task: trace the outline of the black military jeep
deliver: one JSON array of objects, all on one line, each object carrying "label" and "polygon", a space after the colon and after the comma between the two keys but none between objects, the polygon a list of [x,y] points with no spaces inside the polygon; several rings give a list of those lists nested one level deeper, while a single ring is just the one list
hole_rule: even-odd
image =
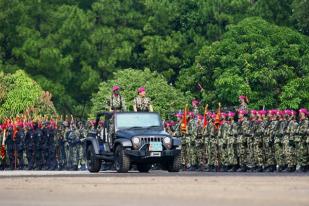
[{"label": "black military jeep", "polygon": [[[98,172],[101,167],[102,161],[114,163],[115,168],[117,171],[122,173],[127,172],[131,169],[132,165],[136,165],[137,170],[140,172],[148,172],[151,168],[152,164],[157,163],[161,165],[161,168],[170,172],[178,172],[181,164],[181,142],[178,138],[172,137],[164,131],[161,119],[159,113],[149,112],[126,112],[112,113],[104,112],[98,114],[96,120],[95,129],[90,131],[86,139],[86,153],[88,170],[91,172]],[[102,115],[104,118],[104,124],[101,129],[97,129],[98,123]]]}]

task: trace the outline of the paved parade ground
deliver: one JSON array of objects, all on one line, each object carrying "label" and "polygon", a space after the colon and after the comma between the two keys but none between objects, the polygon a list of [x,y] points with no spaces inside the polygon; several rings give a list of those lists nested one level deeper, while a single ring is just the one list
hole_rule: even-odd
[{"label": "paved parade ground", "polygon": [[152,171],[147,174],[142,174],[134,172],[126,174],[118,174],[114,172],[104,172],[96,174],[90,174],[87,172],[76,172],[62,171],[56,172],[34,171],[5,171],[0,173],[0,195],[1,205],[5,206],[16,205],[72,205],[76,206],[83,205],[125,205],[160,205],[164,206],[169,205],[189,205],[193,206],[202,205],[251,205],[249,206],[273,205],[287,206],[294,205],[309,205],[309,173],[295,173],[291,174],[285,173],[207,173],[193,172],[169,173],[161,171]]}]

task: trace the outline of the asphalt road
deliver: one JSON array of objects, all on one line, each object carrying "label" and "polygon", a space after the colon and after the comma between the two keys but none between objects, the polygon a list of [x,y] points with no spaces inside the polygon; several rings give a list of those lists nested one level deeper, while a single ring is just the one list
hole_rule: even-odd
[{"label": "asphalt road", "polygon": [[190,205],[194,206],[203,205],[248,205],[252,206],[271,205],[278,205],[282,206],[287,205],[309,205],[309,173],[219,173],[191,172],[171,173],[160,171],[152,171],[146,174],[142,174],[135,172],[124,174],[120,174],[113,172],[105,172],[94,174],[83,172],[58,171],[54,172],[42,171],[0,171],[0,205],[6,206],[15,205],[51,205],[55,206],[72,205],[76,206],[83,205],[107,205],[111,206],[126,205],[161,205],[165,206],[172,205]]}]

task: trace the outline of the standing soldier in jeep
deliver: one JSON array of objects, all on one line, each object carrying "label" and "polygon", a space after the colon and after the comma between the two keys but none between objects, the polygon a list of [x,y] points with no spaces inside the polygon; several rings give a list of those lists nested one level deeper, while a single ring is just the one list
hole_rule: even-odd
[{"label": "standing soldier in jeep", "polygon": [[134,98],[133,103],[133,108],[135,112],[153,112],[153,108],[151,103],[151,99],[147,97],[146,96],[146,91],[144,87],[140,87],[137,91],[138,92],[138,96]]},{"label": "standing soldier in jeep", "polygon": [[120,93],[120,87],[116,85],[112,87],[112,94],[108,103],[109,111],[112,112],[126,111],[125,99],[124,98]]}]

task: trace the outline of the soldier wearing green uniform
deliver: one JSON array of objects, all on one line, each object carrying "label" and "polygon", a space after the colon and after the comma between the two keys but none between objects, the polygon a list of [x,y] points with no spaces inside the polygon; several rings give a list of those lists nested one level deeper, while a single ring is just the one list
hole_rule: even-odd
[{"label": "soldier wearing green uniform", "polygon": [[229,168],[227,169],[231,172],[235,172],[238,168],[237,149],[237,131],[238,126],[234,119],[235,117],[235,113],[233,112],[229,112],[228,115],[228,119],[227,138],[227,144],[228,162]]},{"label": "soldier wearing green uniform", "polygon": [[218,152],[217,149],[217,130],[214,124],[214,122],[216,115],[212,113],[212,117],[208,123],[207,128],[207,130],[205,136],[208,140],[207,148],[207,152],[208,158],[207,167],[206,171],[211,172],[212,172],[216,171],[217,161]]},{"label": "soldier wearing green uniform", "polygon": [[284,141],[284,152],[286,160],[287,167],[286,171],[290,172],[294,172],[295,171],[297,162],[296,161],[295,141],[295,138],[294,138],[296,134],[298,126],[298,124],[296,121],[296,112],[292,110],[286,110],[285,112],[288,117],[288,123],[285,134]]},{"label": "soldier wearing green uniform", "polygon": [[255,135],[257,127],[257,111],[255,110],[251,110],[250,113],[249,130],[249,134],[247,138],[248,156],[247,163],[248,161],[248,167],[252,170],[250,171],[255,171],[255,170],[257,166],[255,159]]},{"label": "soldier wearing green uniform", "polygon": [[279,116],[279,129],[275,136],[275,142],[274,140],[275,146],[275,157],[277,165],[277,168],[278,172],[282,172],[285,169],[286,165],[284,149],[284,138],[287,126],[288,126],[288,122],[286,119],[283,111],[277,111],[277,116]]},{"label": "soldier wearing green uniform", "polygon": [[254,159],[256,167],[256,171],[259,172],[263,172],[264,166],[264,155],[265,157],[264,151],[264,147],[263,143],[264,143],[265,132],[268,122],[265,116],[266,115],[266,111],[265,110],[261,110],[257,112],[258,118],[256,122],[255,121],[256,127],[254,141],[254,151],[255,151],[254,155]]},{"label": "soldier wearing green uniform", "polygon": [[229,126],[226,120],[227,116],[227,114],[225,113],[221,113],[221,124],[218,131],[218,143],[219,143],[218,147],[219,151],[219,155],[220,171],[224,172],[228,171],[228,166],[229,164],[228,159],[229,161],[228,154],[227,146],[228,142],[228,136],[227,134]]},{"label": "soldier wearing green uniform", "polygon": [[250,132],[249,127],[249,122],[246,116],[247,114],[248,113],[244,110],[240,110],[239,113],[238,127],[237,146],[237,152],[239,160],[239,164],[240,168],[237,170],[240,172],[246,172],[247,170],[247,153],[248,155],[247,146],[247,138]]},{"label": "soldier wearing green uniform", "polygon": [[265,161],[265,168],[264,166],[265,171],[270,172],[274,172],[276,169],[275,157],[274,144],[274,139],[275,133],[278,127],[279,123],[277,119],[276,118],[276,111],[272,110],[269,110],[268,113],[268,124],[265,130],[265,134],[263,144],[264,142]]},{"label": "soldier wearing green uniform", "polygon": [[126,111],[125,99],[124,98],[120,93],[120,87],[116,85],[112,87],[112,94],[108,102],[109,111],[112,112]]},{"label": "soldier wearing green uniform", "polygon": [[297,165],[299,166],[298,171],[302,172],[306,172],[308,164],[308,156],[307,139],[309,132],[309,125],[307,117],[309,113],[308,113],[307,109],[303,108],[299,110],[299,124],[297,130],[295,141],[296,141],[297,161]]},{"label": "soldier wearing green uniform", "polygon": [[147,97],[146,96],[146,91],[144,87],[140,87],[138,90],[138,96],[134,98],[133,103],[133,110],[136,112],[153,112],[153,108],[151,103],[151,99]]},{"label": "soldier wearing green uniform", "polygon": [[86,165],[86,160],[85,155],[86,153],[85,148],[86,150],[84,142],[87,136],[87,131],[82,123],[83,122],[79,122],[78,127],[79,137],[79,141],[77,145],[78,153],[78,164],[80,164],[80,170],[86,170],[85,163]]}]

